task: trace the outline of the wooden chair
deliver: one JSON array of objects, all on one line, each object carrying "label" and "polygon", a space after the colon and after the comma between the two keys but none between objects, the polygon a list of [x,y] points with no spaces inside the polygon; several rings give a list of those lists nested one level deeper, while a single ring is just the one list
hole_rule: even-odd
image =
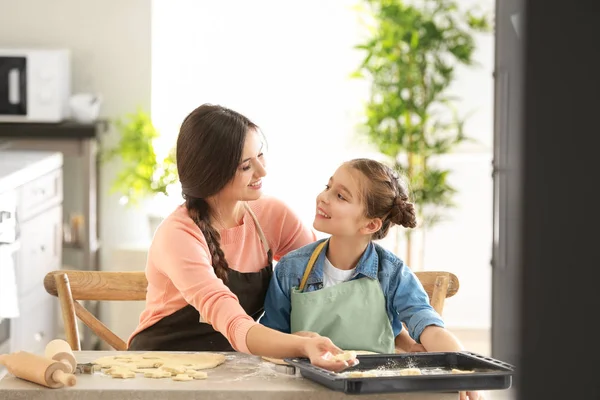
[{"label": "wooden chair", "polygon": [[[63,270],[48,272],[44,280],[44,286],[47,292],[59,299],[67,341],[73,350],[81,350],[76,318],[77,317],[99,337],[115,349],[122,351],[127,349],[127,344],[110,330],[90,312],[77,301],[93,300],[98,301],[145,301],[147,282],[144,272],[118,272]],[[442,316],[445,299],[456,294],[459,287],[458,278],[452,273],[440,271],[415,272],[429,296],[431,305]]]},{"label": "wooden chair", "polygon": [[458,277],[452,273],[443,271],[421,271],[419,272],[415,272],[415,274],[423,286],[429,297],[431,305],[441,317],[445,303],[445,299],[454,296],[460,287]]},{"label": "wooden chair", "polygon": [[99,337],[116,350],[127,350],[127,344],[110,330],[83,306],[78,302],[87,300],[102,301],[145,301],[146,297],[147,282],[144,272],[117,272],[95,271],[59,270],[47,273],[44,280],[44,287],[49,294],[58,297],[62,313],[64,327],[67,341],[73,350],[81,350],[79,333],[76,318],[77,317]]}]

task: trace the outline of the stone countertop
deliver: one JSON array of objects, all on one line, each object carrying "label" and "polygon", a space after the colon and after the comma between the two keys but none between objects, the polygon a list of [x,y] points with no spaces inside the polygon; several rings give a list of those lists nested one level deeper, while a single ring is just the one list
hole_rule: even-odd
[{"label": "stone countertop", "polygon": [[50,171],[60,167],[63,163],[63,158],[62,154],[57,152],[0,150],[0,193],[6,192],[15,188]]},{"label": "stone countertop", "polygon": [[[77,385],[67,388],[51,389],[7,375],[0,382],[0,400],[72,400],[76,399],[95,400],[116,400],[120,399],[143,400],[180,400],[200,399],[223,400],[336,400],[353,398],[363,400],[458,400],[458,393],[407,393],[353,396],[334,391],[304,378],[297,373],[293,375],[285,372],[289,367],[277,366],[258,357],[237,353],[224,353],[227,359],[225,363],[214,369],[205,370],[208,374],[208,379],[179,382],[168,379],[148,379],[139,374],[134,379],[116,379],[99,372],[89,375],[81,374],[77,375]],[[81,351],[75,353],[78,363],[86,363],[103,356],[117,355],[132,352],[100,351]]]}]

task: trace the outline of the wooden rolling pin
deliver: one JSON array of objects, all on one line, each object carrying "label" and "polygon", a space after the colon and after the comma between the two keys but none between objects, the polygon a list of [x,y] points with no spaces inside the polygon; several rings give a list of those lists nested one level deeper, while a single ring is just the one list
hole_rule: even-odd
[{"label": "wooden rolling pin", "polygon": [[46,358],[64,363],[68,368],[66,372],[70,373],[74,372],[77,366],[77,362],[73,354],[73,352],[70,346],[66,341],[59,339],[55,339],[48,343],[45,349],[45,354]]},{"label": "wooden rolling pin", "polygon": [[19,378],[51,388],[60,388],[64,386],[74,386],[76,382],[76,376],[67,372],[68,368],[64,363],[31,353],[21,351],[12,354],[0,355],[0,364],[2,364],[7,368],[8,372]]}]

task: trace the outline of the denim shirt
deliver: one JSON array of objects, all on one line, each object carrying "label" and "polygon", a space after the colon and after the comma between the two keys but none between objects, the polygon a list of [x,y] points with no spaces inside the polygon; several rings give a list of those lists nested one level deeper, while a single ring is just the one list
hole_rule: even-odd
[{"label": "denim shirt", "polygon": [[[402,321],[406,324],[410,336],[420,343],[420,336],[426,326],[433,325],[444,327],[444,322],[434,309],[430,305],[428,296],[417,277],[399,258],[389,251],[376,244],[371,242],[361,257],[350,280],[359,279],[377,279],[381,286],[386,302],[386,310],[395,337],[403,330]],[[259,322],[263,325],[285,333],[290,333],[291,301],[291,290],[299,286],[310,257],[317,246],[323,239],[293,251],[281,258],[277,265],[266,296],[265,305],[265,312]],[[304,291],[309,293],[323,288],[323,267],[327,249],[328,244],[319,255],[309,276]]]}]

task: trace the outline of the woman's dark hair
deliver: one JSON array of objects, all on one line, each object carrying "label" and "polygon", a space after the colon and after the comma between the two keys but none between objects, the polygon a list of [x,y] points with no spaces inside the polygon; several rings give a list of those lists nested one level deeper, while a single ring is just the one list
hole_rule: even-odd
[{"label": "woman's dark hair", "polygon": [[259,130],[257,126],[246,117],[234,111],[218,105],[203,104],[190,113],[184,120],[181,126],[176,145],[176,159],[179,178],[181,183],[183,196],[190,216],[200,229],[204,235],[212,257],[212,265],[217,276],[226,282],[229,267],[220,245],[220,235],[218,230],[211,225],[210,220],[211,211],[206,199],[216,194],[235,177],[242,155],[247,134],[251,130]]},{"label": "woman's dark hair", "polygon": [[373,234],[373,240],[383,239],[387,234],[392,224],[400,225],[409,228],[413,228],[417,225],[415,208],[413,204],[408,201],[408,191],[400,179],[399,175],[391,168],[379,162],[369,159],[355,159],[344,163],[347,165],[361,172],[364,176],[362,187],[362,197],[365,207],[365,213],[367,218],[380,218],[382,221],[382,226],[379,231]]}]

